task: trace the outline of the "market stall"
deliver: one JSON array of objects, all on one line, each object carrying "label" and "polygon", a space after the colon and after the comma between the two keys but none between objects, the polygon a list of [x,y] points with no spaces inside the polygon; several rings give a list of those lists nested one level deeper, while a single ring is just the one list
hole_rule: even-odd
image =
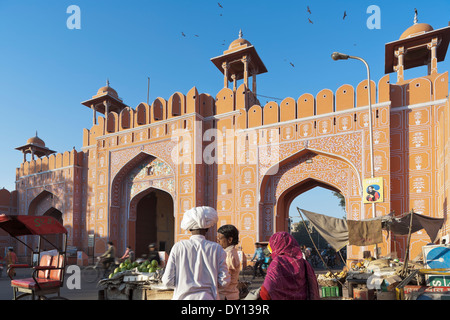
[{"label": "market stall", "polygon": [[[387,230],[395,234],[408,236],[405,258],[401,261],[395,257],[381,257],[377,259],[369,256],[358,261],[354,261],[351,266],[345,266],[343,270],[337,273],[330,270],[324,275],[319,275],[318,280],[323,298],[336,297],[343,297],[343,286],[349,299],[369,300],[375,299],[380,300],[388,300],[405,299],[405,290],[398,291],[398,287],[407,288],[406,284],[411,284],[426,290],[430,283],[425,283],[424,277],[419,277],[426,272],[418,272],[427,267],[428,261],[436,261],[428,259],[425,254],[423,261],[410,261],[409,255],[411,234],[420,230],[425,229],[431,240],[435,240],[444,220],[420,215],[413,212],[408,213],[400,217],[396,217],[392,214],[377,218],[359,221],[354,221],[334,218],[297,208],[303,221],[302,212],[321,235],[336,251],[347,245],[365,246],[379,243],[381,238],[381,229]],[[438,275],[442,278],[443,289],[438,292],[446,292],[445,287],[450,288],[450,277],[448,284],[446,276],[450,274],[450,250],[449,252],[448,265],[439,264],[442,270]],[[434,249],[441,254],[437,261],[445,261],[440,250]]]},{"label": "market stall", "polygon": [[173,295],[173,290],[162,285],[161,280],[163,269],[159,268],[156,260],[150,261],[146,260],[139,262],[133,262],[127,260],[119,266],[108,278],[100,280],[98,284],[100,299],[111,300],[171,300]]}]

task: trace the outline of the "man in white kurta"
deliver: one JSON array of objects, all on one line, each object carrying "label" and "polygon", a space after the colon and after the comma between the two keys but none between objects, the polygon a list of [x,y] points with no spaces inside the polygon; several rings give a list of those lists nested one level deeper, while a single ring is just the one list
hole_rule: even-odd
[{"label": "man in white kurta", "polygon": [[163,284],[174,289],[173,300],[215,300],[219,299],[218,292],[218,288],[227,285],[230,280],[230,275],[226,263],[226,254],[223,248],[217,243],[205,239],[206,230],[216,224],[218,219],[217,213],[212,207],[197,207],[187,211],[184,215],[181,224],[182,229],[191,231],[192,235],[189,240],[182,240],[178,242],[172,247],[162,279]]}]

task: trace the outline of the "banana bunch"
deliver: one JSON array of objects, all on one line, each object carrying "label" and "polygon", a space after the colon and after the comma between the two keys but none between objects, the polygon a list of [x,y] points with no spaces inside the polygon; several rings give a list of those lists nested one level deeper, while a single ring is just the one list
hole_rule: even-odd
[{"label": "banana bunch", "polygon": [[347,272],[343,270],[339,273],[333,273],[330,271],[329,271],[325,274],[325,278],[332,279],[336,278],[340,279],[341,278],[345,278],[347,276]]}]

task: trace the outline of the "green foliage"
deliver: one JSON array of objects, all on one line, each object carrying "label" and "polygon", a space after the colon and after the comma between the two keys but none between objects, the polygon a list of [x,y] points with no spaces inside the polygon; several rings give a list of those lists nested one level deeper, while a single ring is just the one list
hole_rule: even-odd
[{"label": "green foliage", "polygon": [[339,205],[344,211],[345,209],[345,198],[341,193],[337,192],[335,192],[331,193],[339,199]]}]

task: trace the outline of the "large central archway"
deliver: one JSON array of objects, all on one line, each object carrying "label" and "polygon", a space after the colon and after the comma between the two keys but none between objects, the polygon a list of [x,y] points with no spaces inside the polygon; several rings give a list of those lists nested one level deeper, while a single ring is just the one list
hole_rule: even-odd
[{"label": "large central archway", "polygon": [[173,245],[174,235],[174,217],[175,179],[173,169],[163,160],[145,152],[141,152],[123,166],[114,178],[111,187],[111,200],[109,222],[109,238],[115,245],[120,255],[129,244],[135,252],[137,257],[148,252],[148,245],[154,242],[168,252]]},{"label": "large central archway", "polygon": [[171,195],[164,191],[154,188],[150,188],[135,196],[132,200],[130,206],[130,216],[135,217],[135,221],[130,221],[129,226],[129,235],[128,239],[129,243],[135,251],[136,257],[140,257],[144,254],[148,254],[148,245],[152,243],[156,244],[158,250],[169,252],[174,243],[174,203]]}]

